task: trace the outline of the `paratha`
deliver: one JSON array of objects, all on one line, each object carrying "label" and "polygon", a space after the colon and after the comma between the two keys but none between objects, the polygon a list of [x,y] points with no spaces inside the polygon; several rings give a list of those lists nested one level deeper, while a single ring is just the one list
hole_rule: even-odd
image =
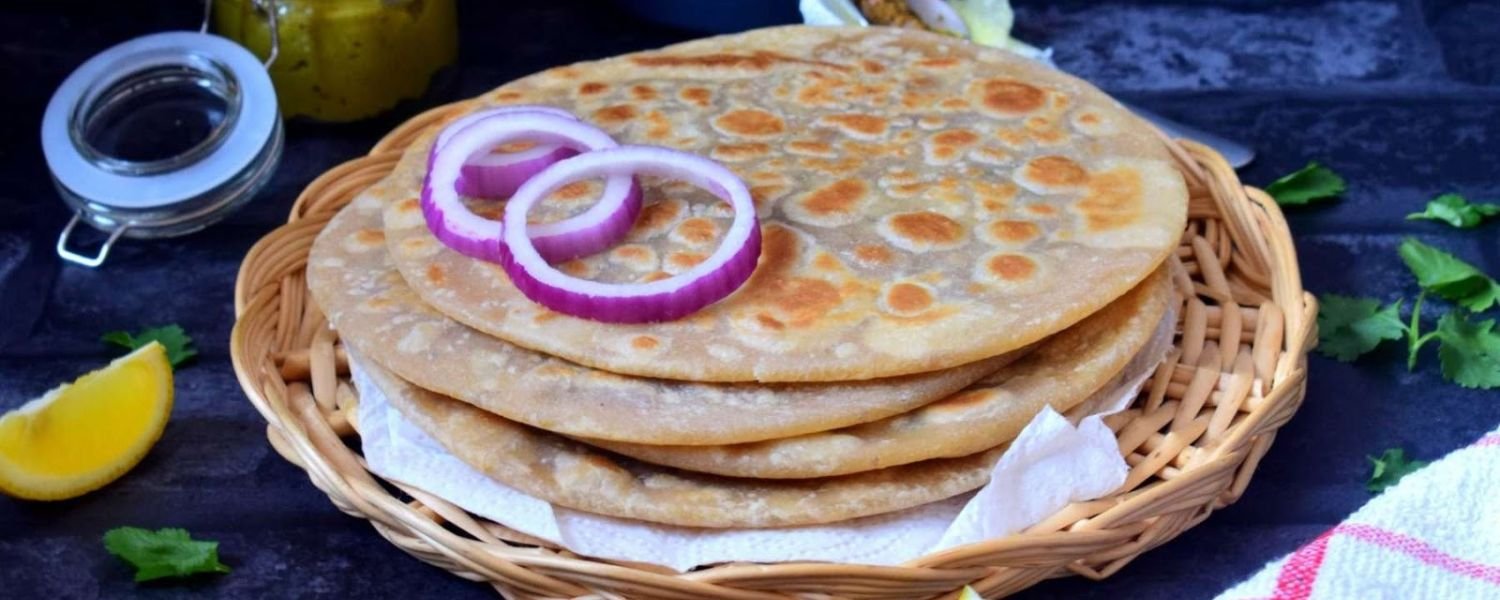
[{"label": "paratha", "polygon": [[317,303],[328,316],[344,342],[405,379],[517,421],[567,434],[640,443],[701,445],[737,443],[820,431],[879,419],[943,398],[1005,365],[1018,352],[939,372],[860,382],[816,384],[710,384],[628,377],[585,367],[515,346],[473,330],[425,306],[407,287],[388,260],[381,227],[379,194],[363,194],[333,218],[316,240],[307,266],[308,282]]},{"label": "paratha", "polygon": [[[1165,266],[1125,296],[1072,327],[1039,343],[1034,351],[954,396],[886,419],[842,429],[745,444],[722,446],[665,446],[586,440],[591,444],[644,461],[695,471],[729,476],[778,479],[835,476],[939,458],[966,456],[1012,440],[1044,405],[1065,413],[1105,386],[1116,384],[1117,375],[1151,340],[1168,307],[1172,287]],[[1157,348],[1157,359],[1165,348]]]},{"label": "paratha", "polygon": [[564,437],[521,425],[464,403],[420,389],[367,362],[362,367],[398,411],[458,458],[491,478],[553,504],[599,514],[681,526],[713,528],[765,528],[827,523],[894,511],[948,498],[982,486],[1004,449],[997,448],[966,457],[936,460],[839,477],[781,481],[729,478],[682,471],[617,457]]},{"label": "paratha", "polygon": [[[624,374],[698,381],[816,382],[878,378],[951,368],[1027,346],[1093,314],[1149,276],[1176,245],[1186,219],[1187,189],[1164,146],[1147,125],[1089,84],[1005,52],[923,32],[877,28],[831,28],[795,26],[705,39],[651,51],[552,69],[499,88],[481,98],[481,104],[544,104],[564,108],[611,133],[621,143],[667,146],[706,155],[727,165],[751,185],[763,226],[764,251],[755,276],[733,295],[685,319],[647,325],[610,325],[556,314],[520,295],[498,266],[465,257],[442,246],[426,228],[417,201],[431,135],[413,145],[382,190],[387,243],[405,280],[429,305],[463,323],[511,342],[592,367]],[[653,280],[690,266],[710,252],[729,220],[728,207],[708,194],[673,182],[644,181],[648,206],[628,242],[596,257],[561,265],[565,273],[612,282]],[[587,204],[587,185],[569,194]]]}]

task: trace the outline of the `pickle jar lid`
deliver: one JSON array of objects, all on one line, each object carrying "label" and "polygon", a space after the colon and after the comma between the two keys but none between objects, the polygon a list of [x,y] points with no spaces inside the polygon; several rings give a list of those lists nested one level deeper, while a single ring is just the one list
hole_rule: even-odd
[{"label": "pickle jar lid", "polygon": [[[112,244],[121,237],[146,238],[177,236],[196,231],[220,219],[250,199],[268,181],[282,150],[282,129],[274,88],[265,66],[254,54],[230,40],[203,32],[184,31],[160,33],[129,40],[92,57],[73,72],[52,96],[43,118],[41,134],[44,156],[61,197],[75,213],[58,239],[57,252],[65,260],[92,267],[102,264]],[[69,238],[81,220],[109,236],[92,257],[69,249]]]}]

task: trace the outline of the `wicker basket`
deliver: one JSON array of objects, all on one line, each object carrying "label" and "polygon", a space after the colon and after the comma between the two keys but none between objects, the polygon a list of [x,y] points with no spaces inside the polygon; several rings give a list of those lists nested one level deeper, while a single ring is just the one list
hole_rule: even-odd
[{"label": "wicker basket", "polygon": [[1131,468],[1125,485],[1106,498],[1071,505],[1022,533],[939,552],[898,567],[814,563],[728,564],[680,574],[649,565],[608,562],[581,557],[475,516],[425,492],[376,478],[344,440],[356,434],[354,393],[336,334],[309,298],[303,272],[313,240],[336,211],[391,170],[405,147],[423,130],[466,106],[458,103],[429,111],[396,128],[367,155],[339,166],[312,182],[295,203],[288,223],[264,237],[246,256],[236,283],[236,323],[231,340],[233,363],[245,394],[268,421],[267,436],[280,455],[307,471],[312,482],[346,513],[369,520],[380,534],[415,557],[471,580],[483,581],[512,598],[760,599],[798,597],[949,598],[966,583],[988,598],[1011,594],[1047,578],[1076,574],[1095,579],[1110,576],[1143,552],[1169,540],[1240,497],[1279,428],[1294,414],[1305,392],[1306,354],[1315,337],[1315,298],[1303,292],[1290,234],[1278,208],[1262,191],[1242,186],[1221,156],[1188,141],[1168,142],[1190,186],[1189,226],[1172,261],[1181,322],[1175,346],[1131,409],[1107,419]]}]

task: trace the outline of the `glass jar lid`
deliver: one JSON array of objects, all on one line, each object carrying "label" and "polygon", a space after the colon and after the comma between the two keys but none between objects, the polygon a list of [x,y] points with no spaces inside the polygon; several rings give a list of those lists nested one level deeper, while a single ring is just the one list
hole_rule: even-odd
[{"label": "glass jar lid", "polygon": [[[43,153],[61,195],[75,213],[58,242],[57,251],[64,259],[88,266],[99,266],[118,237],[163,237],[196,231],[219,219],[249,199],[270,177],[282,149],[282,130],[274,89],[262,60],[234,42],[203,32],[166,32],[129,40],[96,55],[75,70],[52,95],[42,122]],[[82,256],[68,249],[68,239],[80,219],[110,235],[95,256]]]}]

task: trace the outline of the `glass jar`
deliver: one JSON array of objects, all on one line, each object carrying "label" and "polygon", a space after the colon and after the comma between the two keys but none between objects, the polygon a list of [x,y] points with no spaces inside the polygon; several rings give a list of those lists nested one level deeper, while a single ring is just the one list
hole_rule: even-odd
[{"label": "glass jar", "polygon": [[[274,90],[261,60],[236,43],[207,33],[182,31],[149,35],[124,42],[95,56],[76,69],[53,94],[43,118],[41,136],[44,155],[60,195],[74,214],[57,241],[56,251],[64,260],[90,267],[100,266],[117,239],[177,236],[204,228],[251,199],[270,177],[282,151],[282,129]],[[108,237],[92,256],[72,250],[69,240],[80,221],[105,233]]]},{"label": "glass jar", "polygon": [[[280,45],[279,54],[270,71],[283,113],[290,117],[303,116],[322,121],[352,121],[376,115],[395,106],[401,100],[421,97],[435,72],[454,61],[457,53],[457,20],[454,0],[277,0],[276,6]],[[271,34],[268,21],[258,16],[256,0],[212,0],[213,27],[216,32],[243,45],[264,58],[269,54]]]}]

